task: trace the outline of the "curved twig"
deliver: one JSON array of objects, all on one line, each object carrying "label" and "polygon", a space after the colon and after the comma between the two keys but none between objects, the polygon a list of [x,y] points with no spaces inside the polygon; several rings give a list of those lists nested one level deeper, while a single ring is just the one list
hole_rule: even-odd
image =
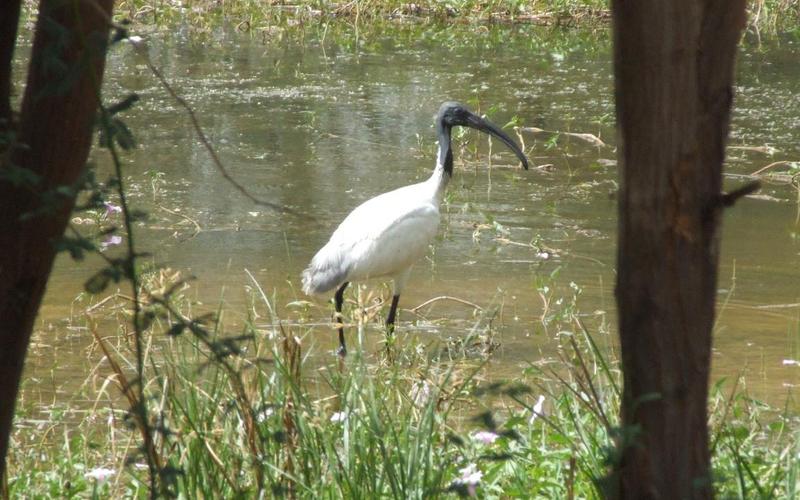
[{"label": "curved twig", "polygon": [[171,214],[182,218],[188,221],[193,224],[195,228],[195,232],[188,237],[187,240],[193,238],[203,230],[197,221],[185,215],[167,208],[159,204],[157,207]]},{"label": "curved twig", "polygon": [[460,298],[452,296],[443,295],[430,299],[415,307],[409,310],[415,313],[420,309],[435,302],[443,300],[448,300],[460,303],[471,307],[478,310],[483,311],[484,309],[476,304]]},{"label": "curved twig", "polygon": [[786,160],[782,160],[780,161],[773,162],[755,171],[750,174],[751,176],[755,176],[759,175],[765,171],[774,167],[777,166],[786,164],[787,165],[793,162]]}]

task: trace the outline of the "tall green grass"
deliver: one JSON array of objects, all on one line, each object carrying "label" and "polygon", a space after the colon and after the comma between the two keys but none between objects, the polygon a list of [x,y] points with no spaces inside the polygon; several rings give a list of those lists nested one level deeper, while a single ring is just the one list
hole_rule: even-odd
[{"label": "tall green grass", "polygon": [[[224,311],[194,319],[187,289],[164,281],[169,273],[154,273],[145,280],[147,311],[153,311],[146,338],[145,394],[156,438],[154,450],[142,450],[140,424],[124,414],[125,399],[109,396],[111,381],[123,388],[132,386],[134,360],[126,338],[96,334],[99,349],[109,357],[96,367],[109,375],[108,383],[84,388],[96,401],[78,421],[53,412],[47,421],[33,425],[22,412],[9,459],[8,491],[11,497],[44,498],[84,496],[146,497],[149,483],[143,453],[156,453],[166,491],[183,498],[431,498],[460,495],[487,498],[598,498],[606,475],[615,458],[614,439],[619,436],[619,367],[609,350],[595,343],[609,335],[608,331],[589,332],[570,300],[549,319],[562,344],[558,359],[533,363],[513,381],[490,381],[487,363],[491,349],[481,349],[490,321],[480,321],[458,341],[423,344],[409,336],[381,348],[359,346],[343,364],[327,352],[310,350],[312,333],[329,327],[290,323],[275,315],[276,305],[255,284],[250,319],[237,331],[227,331]],[[710,405],[716,491],[721,498],[792,498],[800,487],[797,417],[773,409],[748,397],[742,384],[714,386]],[[122,321],[130,315],[123,297],[106,302],[109,314]],[[379,334],[355,312],[349,319],[360,336]],[[103,485],[87,473],[100,466],[116,472]],[[85,323],[97,332],[101,323],[89,316]]]},{"label": "tall green grass", "polygon": [[[379,20],[408,22],[465,23],[527,23],[574,26],[596,23],[610,18],[610,0],[422,0],[411,2],[399,0],[361,0],[334,2],[319,0],[298,0],[291,2],[244,0],[178,2],[169,0],[121,0],[116,9],[117,15],[148,25],[165,26],[184,23],[204,30],[227,25],[243,31],[267,32],[280,27],[301,27],[317,21],[354,24],[373,23]],[[795,0],[752,0],[748,6],[750,29],[755,32],[773,33],[796,30],[800,27],[800,3]]]},{"label": "tall green grass", "polygon": [[415,2],[407,2],[400,0],[359,0],[339,2],[316,0],[300,0],[293,2],[277,2],[253,0],[175,2],[159,0],[121,0],[117,7],[117,14],[143,23],[161,24],[182,21],[201,27],[217,25],[222,21],[228,21],[243,30],[266,28],[270,25],[291,24],[316,20],[356,22],[374,20],[379,18],[422,22],[455,20],[477,22],[497,21],[502,22],[533,22],[545,24],[556,24],[569,18],[585,19],[606,17],[608,6],[606,0],[490,0],[486,1],[466,0],[423,0]]}]

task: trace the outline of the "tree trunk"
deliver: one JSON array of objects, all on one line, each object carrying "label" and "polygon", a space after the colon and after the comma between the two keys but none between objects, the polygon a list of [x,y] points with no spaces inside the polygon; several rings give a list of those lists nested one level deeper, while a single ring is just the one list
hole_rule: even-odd
[{"label": "tree trunk", "polygon": [[5,132],[11,128],[11,92],[12,88],[11,65],[16,39],[21,4],[21,0],[5,0],[0,6],[0,142]]},{"label": "tree trunk", "polygon": [[745,20],[745,0],[612,0],[617,118],[619,127],[620,188],[617,296],[624,381],[621,436],[617,440],[622,455],[612,478],[610,496],[629,499],[680,499],[713,497],[707,427],[707,402],[718,265],[722,167],[729,124],[735,54]]},{"label": "tree trunk", "polygon": [[717,280],[722,171],[731,108],[734,60],[745,17],[745,0],[613,0],[614,32],[614,66],[619,132],[620,181],[617,296],[624,381],[622,409],[621,458],[611,484],[611,497],[636,499],[709,498],[713,496],[706,413]]},{"label": "tree trunk", "polygon": [[[1,166],[5,174],[0,177],[0,308],[0,478],[3,475],[15,404],[25,357],[34,323],[56,252],[55,244],[63,234],[75,201],[72,195],[56,194],[57,187],[73,185],[84,171],[91,140],[104,66],[113,0],[41,0],[28,78],[17,130],[17,145]],[[39,180],[16,185],[8,180],[23,168]]]}]

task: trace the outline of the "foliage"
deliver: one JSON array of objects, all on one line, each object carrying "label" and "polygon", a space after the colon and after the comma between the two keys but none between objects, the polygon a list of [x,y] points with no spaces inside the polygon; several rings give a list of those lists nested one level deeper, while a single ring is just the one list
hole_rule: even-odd
[{"label": "foliage", "polygon": [[[300,27],[317,23],[371,24],[381,20],[403,23],[526,23],[573,26],[578,25],[585,26],[609,19],[609,0],[423,0],[416,2],[405,2],[401,0],[357,0],[349,2],[332,2],[316,0],[297,0],[293,2],[265,2],[254,0],[237,0],[222,2],[207,0],[188,2],[176,0],[157,2],[150,0],[121,0],[117,14],[141,23],[163,26],[185,23],[196,28],[207,29],[225,24],[243,31],[254,31],[270,35],[277,29]],[[800,4],[794,0],[754,0],[750,5],[750,31],[773,33],[797,30],[800,17]]]},{"label": "foliage", "polygon": [[[563,355],[556,362],[531,365],[513,382],[487,380],[485,365],[492,349],[480,348],[490,331],[489,316],[479,320],[464,340],[443,344],[417,344],[410,338],[399,338],[388,351],[370,354],[365,346],[355,350],[343,366],[333,356],[307,348],[317,328],[277,317],[275,304],[252,282],[252,307],[244,327],[227,328],[223,310],[191,320],[190,288],[175,271],[152,269],[142,276],[143,315],[152,319],[143,331],[147,363],[144,376],[145,400],[164,479],[171,495],[190,497],[251,497],[256,495],[298,497],[416,498],[474,494],[483,498],[597,497],[614,454],[613,437],[618,436],[619,366],[583,325],[576,307],[579,289],[542,319],[560,334]],[[143,496],[147,490],[147,468],[134,444],[141,436],[134,421],[113,410],[115,398],[103,404],[111,380],[125,388],[135,376],[135,349],[120,335],[99,335],[99,324],[123,324],[131,313],[124,297],[116,294],[83,320],[95,333],[99,348],[117,366],[111,370],[100,360],[98,368],[109,375],[97,393],[86,383],[86,396],[97,402],[79,422],[70,422],[65,411],[53,411],[40,429],[23,427],[14,435],[9,481],[10,495],[51,497],[84,494]],[[715,387],[711,404],[716,489],[720,497],[788,497],[799,487],[797,421],[749,398],[740,385],[727,390],[722,382]],[[116,472],[105,484],[91,478],[87,471],[103,467]],[[382,334],[355,316],[360,336]],[[287,306],[303,311],[302,302]],[[607,341],[607,330],[595,334]]]},{"label": "foliage", "polygon": [[[422,345],[401,339],[389,347],[390,354],[369,355],[363,346],[343,365],[303,347],[318,328],[287,321],[275,314],[275,305],[254,282],[253,307],[243,328],[231,332],[221,308],[212,314],[195,315],[185,280],[166,270],[144,269],[133,244],[132,223],[138,216],[127,206],[117,150],[136,146],[133,134],[117,114],[135,103],[135,96],[101,110],[99,144],[112,152],[116,176],[101,184],[91,178],[75,188],[89,189],[81,208],[93,218],[98,231],[85,235],[76,230],[60,244],[76,258],[95,251],[108,265],[85,283],[88,294],[101,294],[114,282],[130,281],[134,300],[115,292],[83,319],[104,359],[97,367],[109,375],[98,389],[87,383],[83,390],[95,403],[79,421],[69,420],[67,408],[55,407],[36,428],[22,426],[13,437],[8,484],[9,495],[46,498],[93,495],[215,497],[287,496],[292,497],[435,497],[450,494],[496,498],[600,496],[605,475],[615,459],[614,443],[631,433],[619,427],[619,367],[611,349],[600,348],[579,317],[577,285],[571,299],[555,299],[545,280],[536,286],[549,308],[541,318],[560,334],[563,356],[553,364],[533,364],[513,383],[485,380],[484,364],[491,355],[491,320],[486,317],[455,343]],[[737,383],[729,396],[719,383],[711,401],[716,489],[721,497],[782,497],[795,495],[800,484],[797,421],[751,399]],[[189,13],[179,4],[129,1],[121,3],[137,20],[151,14],[155,22],[209,23],[209,19],[236,19],[242,29],[274,21],[288,25],[304,18],[278,5],[245,2],[197,3]],[[467,0],[418,7],[440,21],[464,11],[475,20],[486,20],[500,12],[509,20],[529,12],[523,2],[472,3]],[[321,10],[357,23],[359,16],[387,16],[410,6],[355,2],[342,6],[319,4],[298,6],[295,13]],[[117,236],[113,216],[120,212],[127,250],[122,258],[107,257],[102,250],[123,240],[97,239]],[[579,1],[553,0],[544,11],[571,15],[588,4]],[[121,400],[107,397],[110,383],[118,384],[128,411],[115,411]],[[11,170],[6,174],[20,185],[37,182]],[[369,327],[361,317],[354,317],[361,338]],[[100,334],[108,324],[118,325],[117,336]],[[37,410],[21,408],[17,421],[30,422],[25,413]],[[610,333],[601,326],[598,337],[607,339]],[[105,201],[112,196],[121,206]]]}]

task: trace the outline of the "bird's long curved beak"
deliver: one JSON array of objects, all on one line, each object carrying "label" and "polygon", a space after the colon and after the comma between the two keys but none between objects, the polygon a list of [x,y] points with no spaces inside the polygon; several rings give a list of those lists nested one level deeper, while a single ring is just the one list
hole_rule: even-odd
[{"label": "bird's long curved beak", "polygon": [[528,163],[527,159],[522,151],[515,141],[498,127],[487,120],[475,114],[470,114],[466,122],[466,126],[494,136],[498,138],[512,150],[519,159],[525,169],[528,170]]}]

